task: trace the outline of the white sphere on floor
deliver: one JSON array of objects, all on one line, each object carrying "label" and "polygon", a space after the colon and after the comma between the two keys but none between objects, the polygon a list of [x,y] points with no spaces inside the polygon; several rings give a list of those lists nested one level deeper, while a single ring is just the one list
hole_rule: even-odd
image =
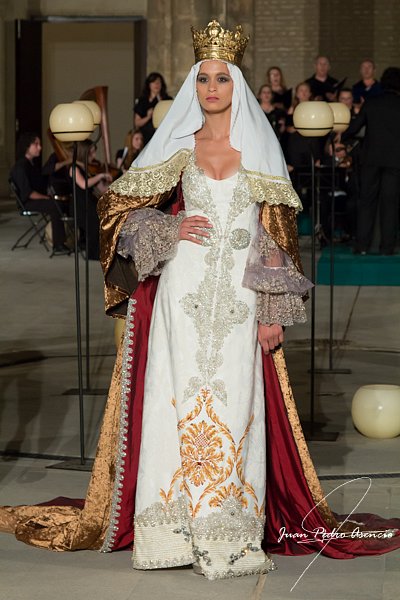
[{"label": "white sphere on floor", "polygon": [[371,438],[378,438],[382,439],[395,437],[400,435],[400,386],[385,384],[374,384],[362,386],[358,389],[353,397],[351,410],[353,422],[358,431],[364,435]]}]

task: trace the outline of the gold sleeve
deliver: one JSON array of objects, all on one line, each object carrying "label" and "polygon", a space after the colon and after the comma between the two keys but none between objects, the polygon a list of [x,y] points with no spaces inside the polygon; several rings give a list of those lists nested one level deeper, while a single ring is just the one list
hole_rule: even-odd
[{"label": "gold sleeve", "polygon": [[285,204],[270,205],[264,202],[261,208],[260,220],[266,230],[273,239],[283,251],[287,253],[300,273],[304,274],[299,251],[297,226],[296,209]]},{"label": "gold sleeve", "polygon": [[126,313],[127,302],[138,283],[136,269],[132,260],[123,258],[117,254],[117,244],[120,231],[130,211],[147,207],[164,207],[174,194],[176,186],[167,191],[144,197],[134,197],[118,193],[110,189],[100,199],[97,206],[100,223],[100,261],[103,269],[105,281],[105,309],[107,314],[118,317],[125,317]]}]

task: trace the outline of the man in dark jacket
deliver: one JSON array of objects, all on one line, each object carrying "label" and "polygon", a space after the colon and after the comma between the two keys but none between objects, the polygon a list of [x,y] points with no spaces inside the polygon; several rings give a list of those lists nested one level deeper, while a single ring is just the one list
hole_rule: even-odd
[{"label": "man in dark jacket", "polygon": [[329,75],[330,67],[330,61],[328,57],[324,56],[318,56],[315,60],[315,73],[305,81],[310,85],[311,92],[314,100],[332,101],[336,100],[336,96],[338,80]]},{"label": "man in dark jacket", "polygon": [[10,176],[18,190],[19,196],[26,210],[30,210],[45,214],[50,217],[52,226],[53,246],[53,254],[62,254],[69,253],[68,249],[65,245],[65,233],[61,209],[47,192],[47,179],[42,175],[41,170],[36,161],[39,157],[41,153],[41,142],[36,133],[26,132],[21,135],[18,141],[17,150],[17,161],[10,172]]},{"label": "man in dark jacket", "polygon": [[351,124],[349,128],[341,137],[344,142],[352,137],[365,125],[366,131],[361,154],[361,190],[358,209],[357,228],[357,244],[354,252],[366,254],[371,244],[378,205],[379,209],[381,238],[380,243],[380,252],[389,255],[394,254],[399,222],[400,172],[400,68],[390,67],[384,71],[381,80],[383,91],[381,96],[369,99],[365,102],[358,116]]}]

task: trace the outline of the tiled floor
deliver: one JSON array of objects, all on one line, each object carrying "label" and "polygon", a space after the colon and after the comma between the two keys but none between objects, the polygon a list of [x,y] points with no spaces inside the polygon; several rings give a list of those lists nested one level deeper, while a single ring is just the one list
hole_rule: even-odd
[{"label": "tiled floor", "polygon": [[[50,258],[36,242],[28,250],[9,250],[23,224],[13,211],[13,205],[3,200],[0,211],[0,265],[2,276],[0,299],[4,309],[0,345],[0,450],[55,456],[79,456],[78,400],[76,396],[62,393],[77,385],[74,297],[74,261],[72,256]],[[325,430],[340,432],[336,442],[310,442],[309,447],[326,493],[335,490],[328,499],[336,512],[348,514],[364,493],[370,480],[347,482],[350,476],[369,473],[398,475],[372,479],[372,485],[358,511],[400,517],[400,437],[390,440],[374,440],[363,437],[352,426],[350,411],[352,395],[364,383],[400,383],[400,296],[398,288],[348,288],[336,288],[334,338],[341,344],[334,354],[334,365],[352,368],[352,375],[320,375],[316,383],[316,419],[326,423]],[[257,581],[256,577],[210,583],[187,569],[152,572],[132,571],[129,551],[105,555],[94,552],[59,554],[34,549],[16,541],[11,536],[1,535],[0,540],[0,600],[89,600],[250,599]],[[384,556],[338,561],[318,556],[298,557],[276,557],[278,570],[268,575],[262,598],[278,600],[396,600],[400,595],[400,555],[398,551]],[[70,470],[46,469],[56,460],[6,457],[0,460],[0,504],[36,503],[59,495],[83,497],[90,473]],[[113,323],[104,316],[102,308],[102,278],[99,264],[90,263],[91,384],[92,389],[107,388],[114,358]],[[309,408],[308,341],[310,328],[308,323],[288,331],[286,347],[287,360],[300,413],[307,420]],[[93,456],[105,400],[104,395],[85,396],[85,443],[87,456]],[[317,364],[327,366],[328,288],[317,289]],[[307,260],[307,240],[303,240]],[[328,479],[336,474],[344,479]]]}]

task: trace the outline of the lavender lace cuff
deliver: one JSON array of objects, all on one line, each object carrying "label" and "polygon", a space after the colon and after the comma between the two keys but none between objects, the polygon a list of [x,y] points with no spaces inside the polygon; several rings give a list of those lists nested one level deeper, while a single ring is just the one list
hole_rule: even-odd
[{"label": "lavender lace cuff", "polygon": [[117,252],[124,257],[131,257],[135,263],[139,281],[142,281],[151,275],[159,275],[166,261],[175,256],[179,239],[179,227],[182,220],[185,216],[185,212],[181,212],[176,216],[168,215],[156,209],[150,208],[131,211],[120,232]]},{"label": "lavender lace cuff", "polygon": [[258,292],[257,297],[257,301],[256,316],[258,321],[263,324],[278,324],[284,326],[289,326],[298,323],[304,323],[307,319],[304,304],[301,295],[290,292],[279,294],[266,294],[262,292]]},{"label": "lavender lace cuff", "polygon": [[309,280],[297,270],[291,259],[274,241],[261,224],[259,224],[257,233],[251,245],[242,284],[246,287],[257,292],[257,317],[260,322],[265,324],[276,323],[283,325],[291,325],[297,322],[306,322],[306,315],[302,298],[313,285]]}]

